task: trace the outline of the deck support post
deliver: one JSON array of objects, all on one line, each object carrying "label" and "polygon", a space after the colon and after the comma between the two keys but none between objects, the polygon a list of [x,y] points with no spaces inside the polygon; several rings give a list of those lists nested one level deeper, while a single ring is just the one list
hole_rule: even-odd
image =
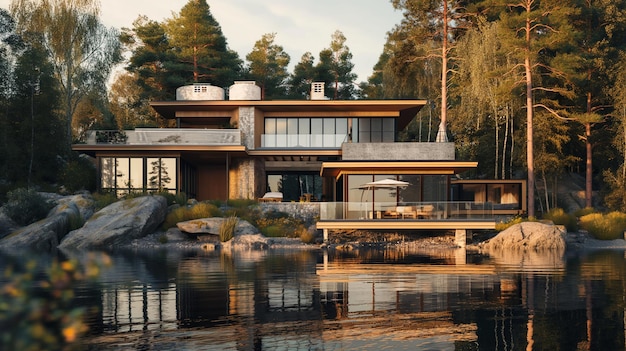
[{"label": "deck support post", "polygon": [[455,232],[455,244],[460,247],[462,248],[466,247],[467,239],[467,230],[465,229],[456,229]]},{"label": "deck support post", "polygon": [[323,241],[324,243],[328,243],[329,237],[329,230],[327,229],[323,229]]}]

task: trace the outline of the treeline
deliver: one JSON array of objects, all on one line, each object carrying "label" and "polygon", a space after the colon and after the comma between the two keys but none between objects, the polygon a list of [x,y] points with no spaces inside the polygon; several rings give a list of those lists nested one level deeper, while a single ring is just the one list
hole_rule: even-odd
[{"label": "treeline", "polygon": [[[231,50],[206,0],[191,0],[178,12],[162,22],[139,16],[131,28],[107,29],[99,20],[99,3],[95,0],[13,0],[10,11],[2,10],[0,65],[2,72],[0,126],[0,179],[5,182],[57,182],[70,157],[68,144],[80,140],[88,129],[128,129],[141,126],[167,126],[148,105],[151,100],[173,100],[176,87],[200,81],[228,88],[235,80],[254,80],[261,86],[264,99],[307,99],[312,81],[325,81],[327,96],[332,99],[367,99],[416,98],[430,101],[407,130],[399,136],[402,141],[454,141],[457,147],[459,159],[479,161],[479,168],[473,176],[498,179],[528,177],[531,196],[529,206],[544,211],[559,205],[555,190],[563,173],[573,172],[585,175],[587,206],[601,203],[612,209],[626,210],[626,78],[624,71],[626,36],[626,1],[539,0],[437,0],[391,0],[391,5],[403,13],[403,20],[390,30],[379,60],[368,80],[357,85],[346,37],[338,30],[331,36],[330,45],[316,56],[307,51],[289,73],[290,56],[276,41],[277,33],[264,33],[244,59]],[[110,72],[121,65],[124,69],[109,81]]]}]

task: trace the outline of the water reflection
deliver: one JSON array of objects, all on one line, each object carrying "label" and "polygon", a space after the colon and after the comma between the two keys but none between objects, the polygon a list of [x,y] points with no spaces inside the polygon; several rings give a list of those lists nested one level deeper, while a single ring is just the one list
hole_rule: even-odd
[{"label": "water reflection", "polygon": [[[169,350],[187,349],[226,350],[353,350],[420,349],[429,350],[623,350],[625,345],[624,302],[626,260],[622,251],[606,251],[587,253],[571,253],[559,259],[552,257],[531,260],[527,257],[519,261],[514,254],[491,257],[456,250],[432,252],[416,250],[368,250],[357,252],[315,252],[301,251],[224,253],[214,252],[128,252],[112,255],[112,266],[104,271],[97,282],[85,283],[78,288],[77,304],[97,308],[89,317],[91,328],[87,341],[91,349],[126,350],[146,349]],[[8,261],[1,257],[0,267]]]}]

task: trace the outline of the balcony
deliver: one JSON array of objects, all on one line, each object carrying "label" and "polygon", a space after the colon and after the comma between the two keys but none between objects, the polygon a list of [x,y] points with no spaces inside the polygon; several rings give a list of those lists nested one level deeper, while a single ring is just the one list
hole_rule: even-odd
[{"label": "balcony", "polygon": [[471,202],[446,201],[442,202],[408,202],[404,203],[388,202],[325,202],[320,204],[320,220],[384,220],[388,219],[413,220],[493,220],[495,216],[493,204],[488,202],[481,203]]},{"label": "balcony", "polygon": [[340,149],[343,143],[348,141],[348,134],[292,134],[262,134],[262,148],[314,148],[318,149],[323,148]]},{"label": "balcony", "polygon": [[100,145],[104,144],[121,145],[196,145],[211,146],[216,145],[241,146],[241,133],[239,129],[192,129],[140,128],[130,131],[104,130],[92,131],[88,131],[85,140],[85,144],[90,145]]}]

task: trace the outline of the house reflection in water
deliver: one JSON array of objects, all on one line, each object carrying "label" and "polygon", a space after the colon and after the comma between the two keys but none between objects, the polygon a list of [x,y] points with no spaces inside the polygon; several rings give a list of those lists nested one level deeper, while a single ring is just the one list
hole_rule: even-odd
[{"label": "house reflection in water", "polygon": [[[521,273],[488,261],[454,265],[454,252],[439,257],[407,256],[409,264],[386,264],[380,255],[337,258],[338,253],[299,252],[277,255],[254,253],[235,258],[217,253],[202,257],[191,257],[165,265],[134,264],[141,272],[141,278],[123,283],[109,284],[102,289],[102,314],[93,331],[102,330],[102,336],[123,335],[128,339],[152,335],[150,343],[168,340],[199,339],[222,348],[251,349],[269,349],[286,346],[311,349],[359,348],[362,342],[406,348],[427,341],[436,343],[437,348],[463,350],[477,346],[507,350],[519,349],[535,343],[562,345],[566,350],[586,342],[603,327],[599,325],[587,328],[589,306],[579,283],[564,275],[561,268],[539,274]],[[114,282],[114,275],[126,273],[110,271],[103,279]],[[623,326],[611,328],[621,332],[623,342]]]}]

